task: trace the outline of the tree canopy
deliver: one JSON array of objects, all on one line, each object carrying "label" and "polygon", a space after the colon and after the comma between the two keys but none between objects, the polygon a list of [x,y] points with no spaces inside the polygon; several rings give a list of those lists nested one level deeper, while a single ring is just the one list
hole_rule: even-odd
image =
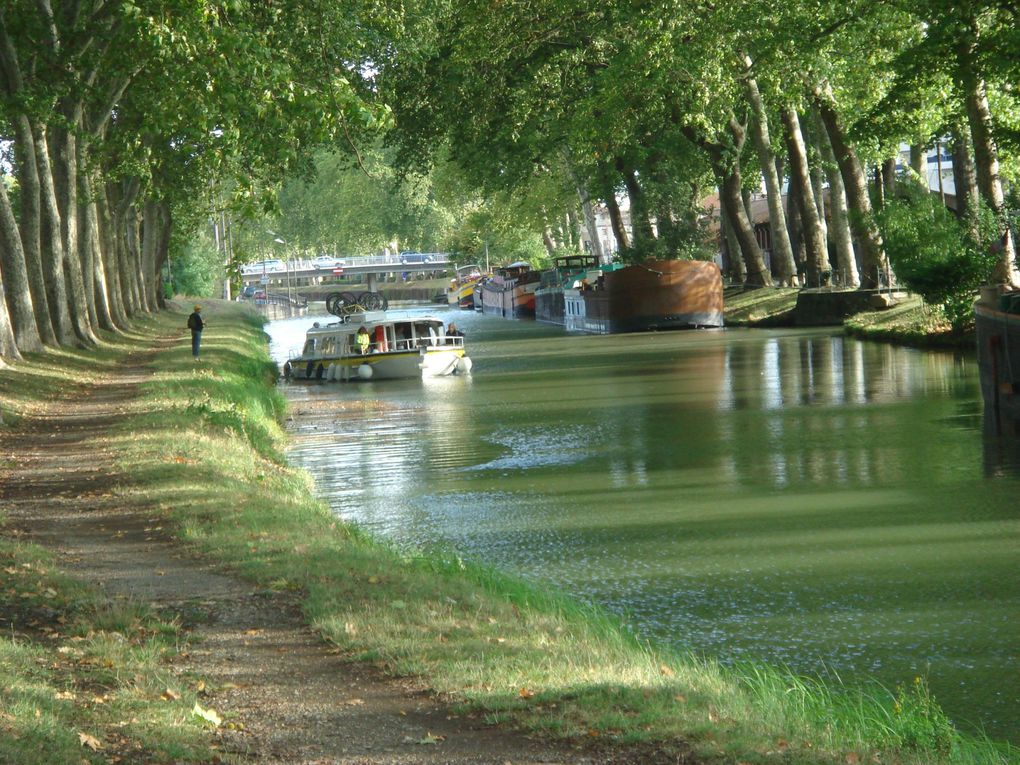
[{"label": "tree canopy", "polygon": [[[160,271],[169,254],[228,208],[233,218],[281,231],[296,246],[340,252],[403,246],[481,251],[499,241],[508,255],[601,247],[594,214],[607,213],[619,258],[714,257],[722,240],[731,277],[761,284],[831,281],[874,286],[888,276],[884,246],[874,213],[914,171],[925,171],[925,151],[934,144],[952,151],[959,215],[981,201],[998,222],[996,280],[1016,283],[1014,234],[1009,225],[1020,164],[1020,109],[1017,102],[1017,9],[1005,0],[897,0],[893,2],[793,0],[672,0],[490,3],[479,0],[409,0],[402,4],[324,0],[10,0],[0,7],[0,132],[5,183],[0,184],[0,359],[51,344],[92,343],[97,328],[123,329],[133,315],[160,306]],[[769,204],[764,220],[749,203],[762,191]]]}]

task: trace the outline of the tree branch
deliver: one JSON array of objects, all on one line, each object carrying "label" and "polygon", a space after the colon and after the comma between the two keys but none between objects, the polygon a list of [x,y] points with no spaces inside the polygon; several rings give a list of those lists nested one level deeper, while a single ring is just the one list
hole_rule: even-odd
[{"label": "tree branch", "polygon": [[36,5],[46,24],[49,35],[52,48],[55,53],[60,51],[60,39],[53,11],[49,0],[36,0]]},{"label": "tree branch", "polygon": [[97,139],[101,136],[117,104],[132,81],[138,75],[143,67],[139,66],[132,72],[112,84],[103,106],[97,113],[92,121],[94,123],[89,129],[90,134]]}]

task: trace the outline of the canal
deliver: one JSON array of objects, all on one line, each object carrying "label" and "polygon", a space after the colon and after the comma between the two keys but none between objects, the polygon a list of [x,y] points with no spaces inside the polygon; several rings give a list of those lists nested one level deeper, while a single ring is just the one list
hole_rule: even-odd
[{"label": "canal", "polygon": [[[443,547],[604,606],[650,639],[728,662],[764,661],[816,676],[879,680],[891,688],[924,675],[945,709],[963,728],[982,728],[995,739],[1020,739],[1020,444],[985,434],[976,366],[970,357],[856,341],[832,330],[726,330],[597,337],[565,335],[559,328],[431,308],[464,329],[475,372],[470,376],[426,380],[282,385],[292,407],[290,460],[314,474],[318,490],[336,514],[400,545]],[[269,324],[274,357],[281,361],[300,347],[313,316]]]}]

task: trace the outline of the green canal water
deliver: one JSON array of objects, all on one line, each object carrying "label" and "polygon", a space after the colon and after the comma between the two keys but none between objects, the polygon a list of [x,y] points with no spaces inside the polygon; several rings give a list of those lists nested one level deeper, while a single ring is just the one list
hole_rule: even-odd
[{"label": "green canal water", "polygon": [[[651,639],[731,662],[763,661],[849,682],[875,677],[891,688],[923,675],[954,721],[997,738],[1020,741],[1020,444],[985,432],[976,366],[971,358],[856,341],[827,330],[724,330],[600,337],[567,335],[559,328],[431,308],[464,329],[475,372],[467,377],[346,384],[281,384],[292,405],[292,462],[309,470],[336,514],[400,545],[453,547],[466,556],[571,593],[623,616],[635,631]],[[281,361],[299,348],[312,317],[270,324],[274,356]]]}]

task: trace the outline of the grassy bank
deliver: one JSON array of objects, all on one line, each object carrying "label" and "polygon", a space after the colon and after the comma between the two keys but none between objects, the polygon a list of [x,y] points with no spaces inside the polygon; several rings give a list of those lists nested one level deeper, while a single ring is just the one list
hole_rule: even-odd
[{"label": "grassy bank", "polygon": [[59,573],[49,553],[34,546],[0,539],[0,587],[0,618],[17,628],[0,635],[0,743],[0,762],[22,765],[93,762],[207,762],[214,759],[209,722],[194,712],[202,708],[196,685],[170,671],[167,662],[180,648],[182,637],[177,623],[161,619],[142,604],[110,601],[100,593]]},{"label": "grassy bank", "polygon": [[927,305],[917,296],[912,295],[904,299],[897,305],[883,311],[863,313],[849,318],[845,323],[847,333],[859,338],[901,344],[924,348],[953,348],[973,351],[975,340],[973,330],[955,334],[940,310]]},{"label": "grassy bank", "polygon": [[[863,339],[927,348],[974,349],[974,332],[954,333],[939,309],[926,305],[918,296],[907,295],[891,308],[860,313],[846,319],[843,325],[848,334]],[[795,288],[753,288],[729,287],[725,294],[725,320],[728,327],[763,327],[792,325],[799,290]]]},{"label": "grassy bank", "polygon": [[[229,305],[207,305],[202,362],[193,361],[185,337],[155,360],[157,373],[111,439],[133,481],[119,489],[126,500],[158,506],[183,539],[269,589],[301,592],[307,618],[324,636],[352,658],[372,662],[393,674],[414,677],[424,687],[449,696],[465,707],[552,735],[620,743],[686,741],[708,762],[804,762],[1001,763],[1020,761],[1015,751],[957,733],[929,696],[922,680],[894,690],[837,688],[762,667],[728,670],[702,659],[663,652],[640,642],[607,616],[554,593],[539,590],[448,553],[403,554],[338,522],[315,497],[307,475],[283,465],[282,401],[271,385],[273,373],[258,320]],[[0,372],[0,395],[27,413],[36,405],[11,379],[19,372]],[[184,314],[165,313],[148,322],[141,337],[180,330]],[[142,342],[137,335],[111,346],[98,369]],[[89,361],[72,354],[60,363],[84,374]]]},{"label": "grassy bank", "polygon": [[766,326],[792,322],[792,315],[796,305],[799,288],[759,288],[727,287],[724,294],[725,306],[724,310],[726,326]]}]

